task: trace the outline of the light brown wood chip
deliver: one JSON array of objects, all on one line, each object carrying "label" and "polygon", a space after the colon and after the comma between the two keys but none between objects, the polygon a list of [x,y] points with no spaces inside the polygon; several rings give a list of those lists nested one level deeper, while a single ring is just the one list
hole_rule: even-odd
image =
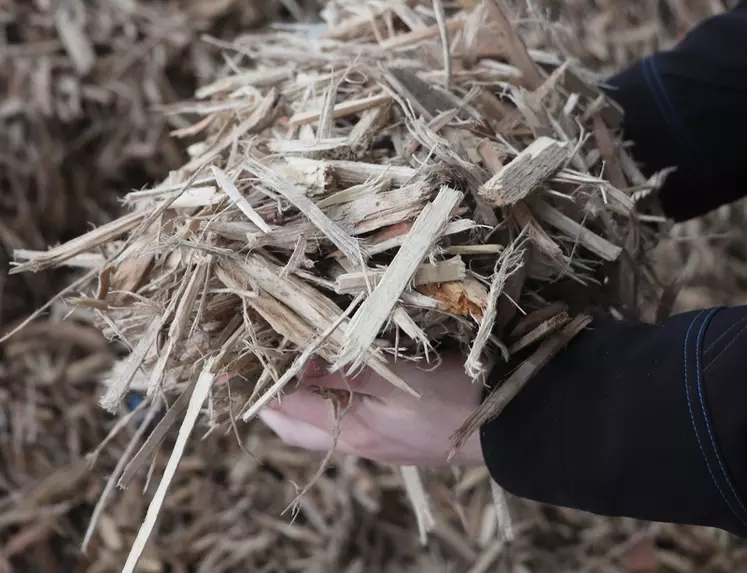
[{"label": "light brown wood chip", "polygon": [[609,261],[613,261],[617,260],[622,252],[622,248],[615,245],[606,239],[598,235],[566,215],[545,202],[539,200],[532,203],[532,207],[537,217],[576,240],[582,245],[605,260]]},{"label": "light brown wood chip", "polygon": [[563,143],[547,137],[540,137],[500,170],[480,188],[479,194],[494,206],[500,207],[514,204],[523,199],[540,186],[551,176],[569,159],[572,149],[567,143]]},{"label": "light brown wood chip", "polygon": [[346,331],[347,338],[336,363],[336,367],[342,367],[348,364],[358,366],[384,324],[388,320],[400,297],[407,287],[417,269],[442,234],[454,211],[465,196],[459,191],[443,186],[435,200],[426,206],[416,220],[404,244],[398,251],[384,276],[367,300],[361,306],[351,320]]}]

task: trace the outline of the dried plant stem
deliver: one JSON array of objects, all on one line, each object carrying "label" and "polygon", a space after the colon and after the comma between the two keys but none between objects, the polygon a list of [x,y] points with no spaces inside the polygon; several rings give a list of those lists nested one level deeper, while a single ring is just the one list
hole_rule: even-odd
[{"label": "dried plant stem", "polygon": [[144,520],[139,530],[121,573],[134,573],[135,569],[154,527],[166,494],[182,456],[188,439],[194,427],[201,409],[211,389],[215,376],[212,370],[216,358],[210,358],[205,363],[192,393],[185,417],[180,428],[177,439],[158,487],[150,504]]},{"label": "dried plant stem", "polygon": [[425,545],[427,543],[428,535],[434,529],[436,524],[422,480],[417,468],[413,466],[403,466],[400,469],[408,497],[414,509],[416,515],[421,544]]}]

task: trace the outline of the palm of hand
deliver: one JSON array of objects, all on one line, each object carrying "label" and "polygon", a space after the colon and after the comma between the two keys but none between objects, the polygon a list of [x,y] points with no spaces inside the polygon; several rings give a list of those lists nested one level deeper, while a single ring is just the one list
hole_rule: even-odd
[{"label": "palm of hand", "polygon": [[[449,357],[435,369],[427,372],[409,361],[394,364],[393,371],[422,395],[416,399],[396,388],[370,370],[365,370],[354,378],[346,379],[340,373],[328,374],[316,363],[308,369],[299,388],[264,409],[260,414],[263,421],[287,443],[313,451],[328,451],[333,447],[336,417],[334,402],[321,396],[314,388],[337,390],[336,394],[343,397],[338,430],[337,451],[387,463],[402,465],[427,465],[436,466],[446,464],[451,446],[450,437],[479,403],[481,388],[467,377],[459,360]],[[480,463],[482,458],[478,435],[473,435],[451,462],[461,464]]]}]

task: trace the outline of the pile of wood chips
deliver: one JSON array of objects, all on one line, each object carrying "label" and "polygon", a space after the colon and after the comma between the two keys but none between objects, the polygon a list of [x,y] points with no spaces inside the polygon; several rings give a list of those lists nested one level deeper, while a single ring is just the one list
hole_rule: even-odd
[{"label": "pile of wood chips", "polygon": [[[34,545],[38,570],[59,571],[49,539],[53,531],[75,531],[73,507],[99,499],[83,545],[93,557],[86,571],[118,571],[131,544],[126,570],[173,570],[230,571],[249,566],[271,570],[428,571],[449,567],[481,573],[499,564],[524,570],[649,570],[638,566],[657,562],[669,570],[687,570],[691,563],[733,564],[721,551],[728,539],[711,531],[604,519],[525,504],[515,514],[509,547],[496,530],[507,525],[490,499],[491,488],[484,467],[426,482],[428,500],[412,467],[399,472],[347,458],[318,476],[307,455],[287,448],[256,423],[242,443],[255,457],[240,451],[229,431],[238,428],[278,391],[292,391],[294,376],[313,353],[346,370],[368,364],[408,391],[387,366],[397,360],[435,361],[440,345],[453,338],[464,347],[466,369],[479,384],[493,361],[526,350],[532,356],[464,433],[495,412],[595,313],[651,317],[647,303],[655,289],[645,268],[649,241],[641,235],[635,201],[655,185],[639,175],[617,134],[620,111],[600,94],[593,74],[564,57],[562,30],[547,26],[512,27],[503,2],[378,2],[361,11],[360,2],[329,2],[322,15],[326,23],[273,29],[225,43],[208,38],[208,45],[223,47],[226,63],[217,80],[200,88],[192,102],[161,108],[179,135],[193,142],[190,160],[161,184],[128,194],[129,213],[47,253],[35,245],[17,252],[16,273],[62,267],[85,273],[65,294],[75,313],[129,350],[107,378],[101,404],[118,411],[132,390],[142,390],[148,398],[115,426],[91,460],[110,468],[106,488],[87,473],[80,457],[101,442],[103,421],[74,383],[114,358],[89,327],[64,332],[57,318],[69,308],[53,303],[54,329],[23,330],[4,344],[24,358],[12,376],[33,378],[62,369],[68,389],[65,440],[72,460],[3,505],[2,527],[20,526],[7,559]],[[57,393],[37,403],[31,394],[10,435],[55,436]],[[598,15],[612,28],[630,23],[607,16],[627,9],[611,3]],[[186,441],[201,413],[209,434],[202,442]],[[630,3],[630,13],[655,15],[654,2]],[[18,440],[14,473],[21,475],[28,460]],[[622,54],[610,46],[641,40],[634,34],[611,39],[607,54]],[[279,513],[296,500],[299,514],[291,525]],[[141,495],[153,475],[162,476],[156,494]],[[57,359],[52,364],[29,360],[29,349]],[[301,498],[287,482],[316,484]],[[405,511],[404,490],[416,504],[417,521]],[[416,524],[432,534],[423,550]],[[643,19],[642,29],[669,30]],[[157,536],[146,546],[160,509]],[[130,487],[117,499],[112,495],[116,485]],[[179,435],[169,431],[186,412]],[[144,525],[139,522],[150,496],[152,500]],[[36,457],[33,463],[54,467],[52,461]]]},{"label": "pile of wood chips", "polygon": [[678,286],[678,295],[674,308],[675,313],[717,306],[732,306],[744,304],[747,300],[747,243],[745,232],[747,225],[747,201],[742,200],[734,204],[725,206],[700,218],[678,224],[654,251],[653,256],[661,276],[670,277],[670,281]]},{"label": "pile of wood chips", "polygon": [[[123,471],[125,484],[147,460],[169,426],[186,410],[180,435],[125,570],[134,570],[189,436],[207,398],[213,428],[248,420],[289,385],[311,357],[318,356],[351,374],[365,365],[405,392],[418,395],[389,368],[395,360],[431,361],[443,340],[454,339],[465,348],[465,371],[480,384],[494,362],[531,348],[531,355],[455,435],[455,447],[500,410],[543,365],[590,321],[592,312],[640,317],[640,286],[656,293],[647,274],[640,272],[646,254],[634,198],[655,187],[640,174],[614,130],[622,114],[602,93],[586,70],[550,51],[528,50],[502,1],[488,0],[467,11],[433,3],[383,3],[372,12],[353,3],[330,3],[325,7],[326,31],[312,25],[249,34],[226,46],[227,74],[197,90],[196,100],[168,109],[186,123],[176,134],[202,138],[190,148],[191,159],[159,186],[128,194],[129,213],[46,252],[17,251],[16,273],[66,265],[91,269],[73,286],[81,293],[69,302],[94,311],[106,336],[126,344],[131,353],[112,370],[101,405],[115,413],[132,388],[144,389],[153,404],[174,395],[169,413]],[[405,479],[424,533],[434,525],[415,468],[403,468]],[[215,384],[221,373],[240,373],[227,383]],[[97,277],[97,287],[89,293],[83,286]]]},{"label": "pile of wood chips", "polygon": [[[107,221],[119,209],[118,199],[128,190],[161,178],[184,162],[183,146],[167,135],[172,126],[156,108],[191,96],[196,86],[213,76],[219,63],[219,49],[198,39],[207,32],[230,38],[257,25],[276,12],[277,2],[174,0],[158,2],[131,0],[114,2],[73,0],[64,2],[18,0],[0,3],[0,222],[0,265],[7,270],[14,248],[41,249],[76,236]],[[60,273],[3,279],[3,301],[0,323],[5,325],[46,302],[69,277],[69,273]]]}]

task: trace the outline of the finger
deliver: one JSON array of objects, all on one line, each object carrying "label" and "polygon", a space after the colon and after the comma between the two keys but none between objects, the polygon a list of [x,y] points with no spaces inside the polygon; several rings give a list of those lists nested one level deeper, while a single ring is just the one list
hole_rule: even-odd
[{"label": "finger", "polygon": [[281,439],[287,444],[313,451],[329,451],[333,446],[333,440],[332,435],[312,425],[290,417],[278,411],[263,407],[259,414],[259,418]]},{"label": "finger", "polygon": [[[287,416],[318,428],[330,434],[334,432],[336,415],[334,403],[305,387],[300,387],[292,393],[286,395],[278,402],[272,403],[271,407]],[[347,409],[348,413],[357,407],[360,397],[350,397],[353,401]],[[341,407],[345,407],[344,403]]]},{"label": "finger", "polygon": [[333,373],[329,373],[329,365],[321,359],[312,360],[307,366],[301,378],[302,383],[316,387],[351,391],[357,393],[383,398],[391,395],[394,386],[379,376],[369,368],[365,368],[353,375],[349,375],[339,370]]}]

